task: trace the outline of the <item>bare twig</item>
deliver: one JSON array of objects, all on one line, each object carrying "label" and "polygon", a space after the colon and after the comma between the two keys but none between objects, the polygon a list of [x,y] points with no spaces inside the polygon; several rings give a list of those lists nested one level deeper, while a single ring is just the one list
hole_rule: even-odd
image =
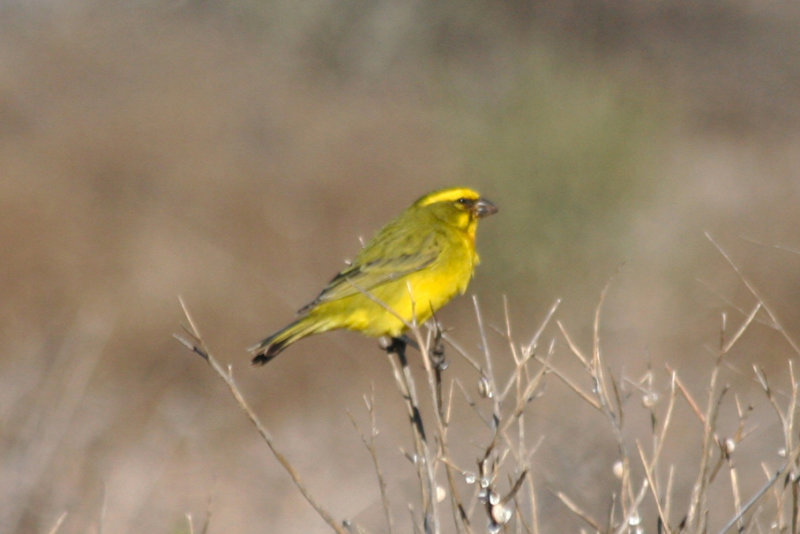
[{"label": "bare twig", "polygon": [[556,497],[576,515],[594,529],[599,532],[603,532],[605,530],[598,521],[593,518],[565,494],[560,491],[555,491],[554,493]]},{"label": "bare twig", "polygon": [[795,354],[800,355],[800,347],[789,334],[770,306],[768,306],[758,290],[755,287],[744,275],[739,266],[734,262],[730,256],[714,239],[709,232],[705,232],[705,236],[714,246],[736,273],[744,285],[762,306],[772,321],[774,327],[784,338],[789,344],[795,352]]},{"label": "bare twig", "polygon": [[65,511],[60,514],[52,528],[48,532],[48,534],[57,534],[57,533],[64,521],[68,515],[68,511]]},{"label": "bare twig", "polygon": [[706,528],[707,512],[706,514],[707,489],[712,477],[711,459],[714,449],[714,430],[716,426],[716,419],[722,399],[727,388],[717,392],[717,379],[720,367],[719,363],[714,367],[708,388],[708,395],[707,406],[704,418],[703,436],[701,462],[697,479],[693,487],[689,510],[687,514],[687,524],[690,532],[704,532]]},{"label": "bare twig", "polygon": [[641,518],[639,514],[639,507],[645,496],[649,485],[648,479],[645,479],[642,484],[636,496],[632,498],[632,501],[628,507],[622,520],[617,527],[616,534],[621,534],[627,530],[630,526],[641,524]]},{"label": "bare twig", "polygon": [[660,496],[658,494],[657,487],[655,481],[654,474],[652,470],[652,466],[655,462],[655,458],[652,462],[648,462],[644,452],[639,441],[637,439],[636,443],[640,458],[645,471],[646,478],[648,482],[656,504],[658,513],[666,533],[671,532],[669,525],[669,520],[662,505]]},{"label": "bare twig", "polygon": [[[429,331],[428,339],[424,342],[418,327],[413,330],[419,344],[423,362],[428,380],[429,390],[434,408],[434,418],[436,425],[437,441],[439,449],[437,459],[443,463],[448,485],[451,508],[453,519],[459,532],[471,532],[470,522],[462,501],[451,462],[442,460],[450,458],[448,439],[448,424],[441,395],[442,388],[441,384],[443,368],[440,363],[434,364],[434,360],[431,356],[434,351],[438,351],[442,336],[441,327],[436,323],[433,329],[433,337]],[[437,361],[444,359],[442,354],[437,356]]]},{"label": "bare twig", "polygon": [[751,324],[762,307],[761,301],[759,301],[736,332],[722,348],[721,350],[722,354],[727,354],[738,340]]},{"label": "bare twig", "polygon": [[183,299],[179,297],[179,301],[189,326],[184,328],[186,336],[174,333],[173,337],[193,353],[197,354],[207,362],[213,370],[225,383],[236,401],[255,427],[275,458],[289,475],[295,486],[306,500],[323,520],[338,534],[347,534],[347,532],[319,502],[312,496],[288,458],[277,447],[270,433],[246,401],[235,381],[230,366],[225,371],[207,348],[197,327],[193,320]]},{"label": "bare twig", "polygon": [[[591,394],[586,392],[564,373],[545,360],[539,357],[535,357],[538,362],[546,366],[549,372],[551,372],[590,405],[598,411],[602,411],[602,408],[598,400]],[[568,333],[560,321],[556,321],[559,328],[573,353],[580,358],[580,350],[573,343]]]},{"label": "bare twig", "polygon": [[675,384],[701,423],[705,425],[705,417],[696,401],[680,379],[675,370],[667,363],[665,366],[666,370],[674,376]]},{"label": "bare twig", "polygon": [[[426,534],[430,532],[438,532],[439,530],[435,499],[436,493],[436,485],[433,461],[421,415],[415,384],[405,353],[405,342],[396,338],[387,349],[387,355],[393,368],[395,381],[405,402],[413,432],[415,452],[413,459],[417,472],[420,487],[423,506],[423,521]],[[397,358],[392,358],[393,353]]]},{"label": "bare twig", "polygon": [[549,323],[563,300],[559,298],[556,299],[538,328],[528,344],[523,348],[523,352],[533,353],[545,328]]},{"label": "bare twig", "polygon": [[780,469],[774,473],[760,489],[742,506],[740,511],[730,519],[722,529],[717,534],[724,534],[734,526],[761,498],[778,480],[785,478],[789,471],[794,468],[796,463],[800,457],[800,445],[789,455],[788,459]]},{"label": "bare twig", "polygon": [[369,453],[377,476],[382,504],[389,534],[395,532],[395,527],[387,492],[387,484],[382,471],[380,462],[378,458],[375,439],[378,434],[377,424],[375,412],[375,403],[374,386],[373,386],[370,397],[364,396],[364,402],[370,417],[370,430],[368,436],[360,429],[352,414],[348,410],[348,415],[353,425],[359,433],[362,441]]}]

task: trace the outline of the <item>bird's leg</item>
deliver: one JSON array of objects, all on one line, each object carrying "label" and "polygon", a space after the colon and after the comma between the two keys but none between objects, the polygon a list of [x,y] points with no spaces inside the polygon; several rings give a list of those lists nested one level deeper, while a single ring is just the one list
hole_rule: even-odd
[{"label": "bird's leg", "polygon": [[433,366],[436,371],[436,377],[439,384],[441,383],[441,373],[448,367],[448,363],[445,358],[445,350],[443,338],[443,330],[441,324],[438,319],[432,305],[431,306],[431,314],[433,325],[433,330],[434,334],[431,345],[429,348],[430,359]]},{"label": "bird's leg", "polygon": [[437,408],[439,413],[442,418],[444,417],[444,408],[442,398],[442,377],[444,370],[448,367],[448,363],[445,358],[444,343],[442,337],[443,332],[440,324],[434,316],[434,334],[429,352],[435,378]]},{"label": "bird's leg", "polygon": [[394,337],[384,336],[379,339],[379,346],[388,353],[393,354],[398,354],[398,351],[404,352],[407,345],[409,345],[415,349],[420,350],[417,342],[405,334],[400,335],[402,336]]},{"label": "bird's leg", "polygon": [[443,332],[441,325],[438,321],[434,321],[434,335],[432,345],[430,352],[431,356],[431,360],[438,374],[445,370],[446,370],[449,365],[445,357],[445,347],[443,337]]},{"label": "bird's leg", "polygon": [[411,422],[422,441],[426,442],[426,436],[420,410],[418,404],[411,374],[406,355],[406,348],[409,343],[418,348],[418,344],[404,335],[399,337],[385,338],[381,338],[380,343],[381,347],[390,355],[395,354],[402,370],[402,377],[403,395],[406,401]]}]

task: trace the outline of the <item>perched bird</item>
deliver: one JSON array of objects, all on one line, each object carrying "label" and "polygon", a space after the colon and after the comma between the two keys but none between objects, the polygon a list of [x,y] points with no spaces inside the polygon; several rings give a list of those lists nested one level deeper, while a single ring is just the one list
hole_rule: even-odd
[{"label": "perched bird", "polygon": [[348,267],[335,276],[314,300],[299,310],[297,319],[249,349],[253,356],[253,364],[265,364],[289,345],[305,337],[337,329],[355,330],[372,337],[399,337],[414,319],[421,325],[456,295],[465,292],[479,258],[475,250],[475,235],[478,219],[496,213],[496,206],[471,189],[458,187],[435,191],[420,198],[396,218],[383,227],[363,248]]}]

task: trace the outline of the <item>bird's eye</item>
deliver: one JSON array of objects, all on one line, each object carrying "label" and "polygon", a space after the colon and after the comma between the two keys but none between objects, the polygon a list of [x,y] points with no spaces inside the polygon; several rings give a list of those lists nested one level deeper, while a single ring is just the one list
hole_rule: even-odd
[{"label": "bird's eye", "polygon": [[457,200],[456,202],[460,204],[465,205],[469,202],[468,201],[466,198],[463,197],[458,199]]}]

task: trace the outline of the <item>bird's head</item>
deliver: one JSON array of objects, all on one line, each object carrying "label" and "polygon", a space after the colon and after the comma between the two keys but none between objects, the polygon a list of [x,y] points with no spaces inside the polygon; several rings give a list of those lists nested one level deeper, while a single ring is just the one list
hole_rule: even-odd
[{"label": "bird's head", "polygon": [[424,196],[415,202],[415,207],[430,209],[437,217],[452,225],[468,230],[473,233],[478,219],[494,214],[499,210],[493,203],[486,199],[481,197],[479,193],[469,188],[458,187],[435,191]]}]

